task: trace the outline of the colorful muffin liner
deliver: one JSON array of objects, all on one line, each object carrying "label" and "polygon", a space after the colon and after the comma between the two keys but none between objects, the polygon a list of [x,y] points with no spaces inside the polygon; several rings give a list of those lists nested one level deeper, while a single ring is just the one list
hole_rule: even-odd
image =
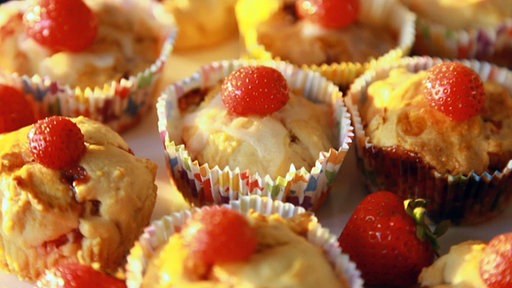
[{"label": "colorful muffin liner", "polygon": [[[404,67],[410,71],[416,71],[425,70],[434,65],[449,60],[438,58],[433,58],[426,56],[404,57],[395,63],[367,71],[355,81],[350,90],[346,99],[346,104],[353,118],[355,130],[356,153],[359,167],[364,175],[369,192],[385,189],[396,193],[404,197],[421,198],[428,199],[427,209],[433,221],[449,220],[456,225],[469,225],[487,221],[500,213],[509,205],[512,198],[512,159],[501,171],[487,172],[480,174],[473,172],[467,175],[455,175],[439,173],[418,158],[404,153],[397,153],[395,149],[375,146],[365,132],[358,108],[367,101],[367,88],[373,82],[388,76],[389,71],[397,67]],[[486,62],[481,62],[474,60],[461,60],[461,62],[471,67],[479,73],[483,81],[494,80],[506,86],[512,96],[512,72]]]},{"label": "colorful muffin liner", "polygon": [[[165,148],[168,169],[178,189],[189,203],[199,206],[216,203],[226,203],[230,200],[236,200],[240,195],[257,194],[296,204],[310,210],[316,210],[327,196],[352,142],[353,134],[350,117],[344,104],[342,94],[336,85],[326,79],[316,72],[303,70],[288,63],[269,60],[235,60],[214,62],[205,65],[190,77],[174,83],[167,87],[157,101],[158,125],[162,142]],[[321,152],[314,166],[308,172],[305,168],[296,169],[291,167],[288,173],[273,179],[267,175],[252,174],[248,171],[242,171],[237,167],[220,167],[198,162],[190,157],[185,145],[181,143],[181,133],[179,120],[182,116],[178,106],[178,99],[193,89],[212,87],[217,84],[231,72],[244,65],[264,65],[273,67],[282,72],[287,80],[291,90],[299,90],[304,92],[304,96],[315,102],[327,103],[333,107],[333,120],[337,143],[328,151]]]},{"label": "colorful muffin liner", "polygon": [[505,20],[496,27],[482,28],[453,29],[418,16],[416,23],[416,38],[413,47],[413,53],[421,55],[426,55],[438,57],[464,59],[475,59],[483,61],[488,61],[504,67],[512,68],[512,59],[510,55],[512,54],[512,18]]},{"label": "colorful muffin liner", "polygon": [[135,2],[124,0],[116,0],[121,5],[135,6],[134,10],[139,5],[145,5],[144,10],[140,9],[143,14],[147,11],[148,21],[153,21],[160,24],[160,28],[162,46],[158,57],[152,65],[138,73],[119,80],[106,83],[101,87],[78,87],[74,88],[57,82],[44,75],[20,75],[0,70],[0,82],[18,88],[24,92],[35,109],[35,113],[38,118],[54,115],[60,115],[72,117],[82,115],[106,124],[118,132],[126,130],[137,124],[143,115],[154,107],[157,84],[163,73],[164,66],[173,48],[177,32],[177,27],[172,16],[166,12],[160,4],[154,1],[143,1]]},{"label": "colorful muffin liner", "polygon": [[[158,249],[164,245],[173,234],[178,232],[187,220],[194,213],[201,209],[193,206],[191,209],[173,213],[151,223],[144,231],[135,245],[131,250],[127,258],[126,271],[126,283],[128,288],[137,288],[141,286],[146,269],[150,259],[157,253]],[[307,240],[316,246],[321,247],[329,261],[334,267],[334,271],[339,278],[347,281],[349,287],[363,287],[363,280],[360,272],[356,267],[355,263],[350,260],[348,255],[341,252],[336,236],[331,233],[327,228],[322,227],[315,216],[311,216],[311,222],[308,226]],[[266,197],[253,196],[243,196],[224,205],[229,207],[244,214],[254,211],[266,215],[277,214],[285,218],[289,218],[295,215],[306,212],[303,208]]]},{"label": "colorful muffin liner", "polygon": [[[301,68],[317,71],[330,80],[342,87],[348,87],[352,82],[356,78],[366,70],[381,61],[393,61],[409,54],[415,38],[415,25],[416,15],[410,11],[398,1],[392,0],[380,1],[382,0],[368,0],[366,1],[360,1],[360,9],[359,20],[363,23],[369,23],[390,29],[396,31],[398,43],[395,48],[383,55],[374,59],[370,59],[366,62],[345,62],[329,64],[315,65],[302,65]],[[282,60],[273,56],[271,51],[266,50],[264,46],[258,42],[257,27],[279,9],[283,0],[239,0],[235,7],[235,11],[243,44],[246,50],[247,57],[258,59],[269,59]],[[360,39],[354,39],[355,42]]]}]

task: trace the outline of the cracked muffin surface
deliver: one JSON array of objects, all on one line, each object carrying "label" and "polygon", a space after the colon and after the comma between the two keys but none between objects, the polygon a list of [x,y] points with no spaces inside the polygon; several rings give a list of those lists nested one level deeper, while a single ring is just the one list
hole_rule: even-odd
[{"label": "cracked muffin surface", "polygon": [[149,222],[156,198],[156,164],[149,160],[135,156],[121,136],[102,124],[84,117],[72,118],[84,135],[86,151],[76,168],[67,170],[55,170],[44,166],[35,161],[29,149],[29,141],[27,136],[32,126],[28,126],[16,131],[0,135],[0,200],[2,204],[0,211],[0,269],[13,273],[22,279],[35,280],[47,269],[61,262],[78,261],[89,264],[98,264],[101,270],[112,272],[116,270],[122,263],[133,242]]},{"label": "cracked muffin surface", "polygon": [[249,169],[253,173],[275,177],[284,175],[289,171],[291,163],[298,169],[302,168],[311,169],[318,158],[320,152],[327,151],[333,146],[334,141],[331,106],[325,104],[315,103],[302,96],[298,91],[290,91],[288,103],[279,110],[265,117],[251,116],[235,116],[228,112],[222,102],[219,86],[209,90],[198,107],[189,109],[181,121],[182,139],[192,157],[202,163],[207,163],[212,167],[217,166],[221,169],[228,166],[232,169],[237,167],[243,170]]}]

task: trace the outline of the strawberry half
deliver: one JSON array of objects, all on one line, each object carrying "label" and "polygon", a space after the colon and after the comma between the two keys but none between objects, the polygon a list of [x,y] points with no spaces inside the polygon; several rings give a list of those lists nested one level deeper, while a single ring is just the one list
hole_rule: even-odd
[{"label": "strawberry half", "polygon": [[479,263],[479,269],[481,277],[485,284],[490,288],[503,288],[512,287],[512,232],[501,234],[491,239],[484,250],[484,254]]},{"label": "strawberry half", "polygon": [[289,98],[287,81],[279,71],[271,67],[262,66],[245,66],[238,69],[229,74],[224,81],[221,87],[221,92],[222,100],[227,110],[237,115],[242,116],[255,115],[264,116],[272,113],[278,110],[286,104]]},{"label": "strawberry half", "polygon": [[221,262],[243,261],[249,258],[255,250],[257,245],[257,240],[254,231],[245,216],[234,210],[223,206],[212,206],[203,208],[192,216],[186,223],[181,232],[183,236],[185,246],[189,248],[190,254],[194,261],[208,265]]},{"label": "strawberry half", "polygon": [[440,228],[447,228],[441,224],[438,230],[432,232],[425,223],[424,207],[425,201],[419,200],[408,200],[404,202],[397,194],[387,191],[379,191],[367,195],[357,206],[345,226],[338,239],[342,251],[348,254],[360,270],[366,284],[381,287],[409,287],[415,284],[418,276],[422,269],[432,263],[436,256],[437,243],[435,238],[445,232]]},{"label": "strawberry half", "polygon": [[455,62],[444,62],[433,66],[428,71],[428,75],[424,82],[424,93],[427,100],[431,106],[456,121],[464,121],[480,113],[485,101],[485,92],[482,80],[476,71],[461,63]]},{"label": "strawberry half", "polygon": [[357,19],[359,12],[359,0],[296,0],[296,10],[298,15],[302,17],[327,28],[342,28],[352,23]]},{"label": "strawberry half", "polygon": [[86,147],[84,141],[84,136],[78,126],[69,119],[63,116],[53,116],[37,121],[28,134],[30,150],[35,160],[39,163],[49,168],[56,169],[72,168],[78,164],[81,158],[86,153]]},{"label": "strawberry half", "polygon": [[43,277],[37,282],[36,287],[46,288],[49,287],[72,288],[88,288],[92,287],[99,288],[126,288],[125,282],[121,280],[95,269],[90,266],[73,262],[69,263],[62,263],[47,271]]},{"label": "strawberry half", "polygon": [[9,132],[31,124],[35,122],[35,118],[34,113],[29,102],[21,91],[13,87],[0,84],[0,133]]},{"label": "strawberry half", "polygon": [[67,51],[76,52],[84,50],[94,42],[98,29],[98,21],[93,11],[81,0],[38,0],[40,1],[24,14],[24,21],[27,35],[42,45],[56,52],[61,51]]}]

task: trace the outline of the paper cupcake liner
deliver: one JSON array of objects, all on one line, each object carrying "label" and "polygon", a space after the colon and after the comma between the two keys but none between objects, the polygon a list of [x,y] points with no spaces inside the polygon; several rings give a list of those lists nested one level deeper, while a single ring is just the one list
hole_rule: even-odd
[{"label": "paper cupcake liner", "polygon": [[[138,123],[143,115],[154,107],[156,97],[155,93],[158,82],[162,75],[164,66],[173,48],[177,32],[177,28],[171,15],[167,14],[161,5],[156,2],[146,2],[140,1],[139,5],[146,5],[144,11],[148,11],[148,21],[153,21],[160,24],[162,28],[160,29],[162,46],[158,58],[146,69],[134,75],[95,87],[71,87],[53,80],[43,75],[21,75],[0,70],[0,80],[21,89],[25,94],[29,95],[40,118],[52,115],[59,115],[74,117],[82,115],[106,124],[118,132],[126,130]],[[133,5],[138,2],[130,3],[124,0],[117,0],[120,5]]]},{"label": "paper cupcake liner", "polygon": [[[398,1],[393,0],[383,1],[360,1],[360,10],[359,21],[387,28],[397,32],[397,37],[398,45],[393,49],[387,53],[376,58],[370,59],[366,62],[345,62],[329,64],[315,65],[302,65],[301,69],[308,69],[317,71],[330,80],[344,88],[348,87],[354,79],[370,67],[374,66],[377,60],[381,61],[392,61],[409,54],[412,48],[415,37],[415,25],[416,15],[410,11]],[[241,36],[246,52],[248,58],[282,60],[277,57],[273,56],[271,52],[258,42],[257,27],[280,8],[282,1],[268,0],[239,0],[236,5],[235,10]]]},{"label": "paper cupcake liner", "polygon": [[468,59],[475,59],[492,62],[500,66],[512,68],[512,60],[510,56],[512,53],[512,19],[508,19],[496,27],[484,28],[452,29],[440,24],[418,17],[416,25],[416,39],[414,43],[413,50],[414,54],[427,55],[447,58]]},{"label": "paper cupcake liner", "polygon": [[[184,223],[190,218],[193,213],[197,212],[200,208],[193,207],[191,209],[173,213],[153,222],[146,228],[136,244],[131,250],[127,258],[126,273],[126,283],[128,288],[136,288],[141,287],[143,279],[149,260],[153,257],[160,247],[162,247],[173,234],[180,230]],[[349,285],[348,287],[363,287],[363,282],[360,271],[356,267],[355,263],[350,260],[348,255],[341,253],[336,236],[331,233],[327,228],[322,227],[315,216],[312,216],[311,224],[308,227],[307,240],[316,246],[321,247],[329,261],[334,266],[334,270],[339,279],[345,279]],[[243,196],[224,205],[245,214],[252,210],[266,215],[277,214],[284,218],[288,218],[306,211],[302,208],[292,204],[253,195],[254,196]]]},{"label": "paper cupcake liner", "polygon": [[[177,187],[187,201],[198,206],[216,203],[226,203],[230,200],[235,200],[241,195],[254,194],[268,196],[274,199],[290,202],[310,210],[316,210],[327,196],[347,152],[352,142],[353,134],[350,117],[343,102],[342,95],[337,86],[317,73],[300,69],[290,64],[283,62],[256,60],[235,60],[214,62],[204,66],[197,72],[190,77],[171,85],[162,93],[157,102],[158,125],[162,141],[164,145],[167,159],[167,167]],[[311,100],[330,104],[334,109],[333,121],[338,143],[328,151],[321,152],[314,166],[308,171],[303,168],[296,168],[292,166],[286,175],[282,175],[274,179],[267,175],[252,174],[247,171],[243,171],[236,167],[225,167],[211,166],[207,163],[199,163],[190,157],[186,147],[181,142],[181,131],[179,127],[180,112],[178,108],[178,99],[193,89],[211,87],[227,76],[231,72],[242,66],[257,64],[271,66],[282,72],[288,82],[291,89],[304,91],[304,95]]]},{"label": "paper cupcake liner", "polygon": [[[367,71],[355,81],[346,100],[346,104],[353,118],[355,130],[356,153],[359,167],[364,175],[369,192],[386,189],[396,193],[404,197],[423,198],[428,200],[427,209],[433,221],[450,220],[455,224],[466,225],[475,224],[489,220],[500,213],[509,205],[512,198],[512,160],[499,172],[477,174],[473,172],[467,175],[459,175],[443,174],[436,171],[431,167],[406,151],[399,151],[374,145],[365,132],[358,108],[367,100],[366,89],[372,82],[387,77],[389,71],[397,67],[404,67],[410,71],[425,70],[434,65],[448,60],[424,56],[422,57],[406,57],[391,65],[383,66]],[[474,69],[479,73],[483,81],[494,80],[506,86],[512,94],[512,72],[486,62],[462,60],[462,62]]]}]

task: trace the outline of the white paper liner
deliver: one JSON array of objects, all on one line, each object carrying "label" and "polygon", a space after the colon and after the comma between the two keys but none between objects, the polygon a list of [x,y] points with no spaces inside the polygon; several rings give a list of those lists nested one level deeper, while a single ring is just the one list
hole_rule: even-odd
[{"label": "white paper liner", "polygon": [[[336,85],[326,79],[316,72],[302,70],[288,63],[262,60],[234,60],[214,62],[206,65],[190,77],[172,84],[162,93],[157,102],[158,125],[162,142],[165,148],[168,169],[178,188],[188,201],[198,206],[214,203],[225,203],[230,200],[237,199],[239,195],[255,194],[269,196],[275,199],[293,203],[304,207],[310,210],[316,210],[326,197],[352,142],[353,133],[349,115],[346,110],[341,93]],[[281,71],[287,80],[291,90],[304,90],[304,96],[315,101],[328,103],[334,107],[333,123],[338,143],[328,151],[321,152],[314,166],[308,171],[303,168],[291,166],[289,172],[274,179],[267,175],[251,174],[236,167],[225,167],[211,166],[207,163],[199,163],[190,157],[185,145],[181,144],[181,131],[178,126],[181,113],[178,108],[178,99],[189,91],[198,88],[210,87],[216,84],[234,70],[241,66],[257,64],[271,66]]]},{"label": "white paper liner", "polygon": [[[373,153],[375,146],[365,132],[358,107],[362,106],[367,99],[366,90],[371,83],[388,76],[389,71],[398,67],[404,67],[410,71],[424,70],[444,61],[455,61],[439,58],[434,58],[427,56],[404,57],[401,60],[369,70],[355,80],[346,98],[346,104],[352,116],[355,129],[356,154],[370,191],[387,189],[406,197],[426,198],[433,205],[428,209],[433,219],[437,221],[448,219],[457,224],[474,224],[486,221],[495,216],[507,207],[512,198],[512,167],[512,159],[501,171],[487,172],[480,174],[472,172],[467,175],[460,175],[442,174],[422,164],[405,162],[406,160],[391,159],[386,153],[378,154]],[[490,63],[473,60],[458,60],[475,70],[480,76],[483,81],[493,80],[505,86],[512,95],[512,71],[497,66]],[[377,166],[386,167],[396,167],[396,170],[380,171]],[[386,179],[387,184],[380,183],[377,178]]]},{"label": "white paper liner", "polygon": [[[354,79],[371,66],[375,65],[376,61],[390,61],[398,59],[409,54],[412,48],[415,38],[416,28],[416,15],[410,11],[398,1],[394,0],[368,0],[364,1],[360,1],[360,13],[358,17],[359,21],[395,31],[396,31],[398,41],[397,46],[385,54],[363,63],[357,62],[346,62],[318,65],[304,65],[300,68],[313,70],[319,72],[327,78],[337,84],[343,86],[348,86]],[[282,60],[277,57],[274,57],[270,51],[266,50],[264,46],[258,43],[256,29],[259,24],[263,22],[278,9],[283,0],[278,1],[266,0],[239,0],[235,8],[237,19],[242,40],[249,58],[262,59],[269,59]],[[361,39],[354,39],[355,42]]]},{"label": "white paper liner", "polygon": [[72,87],[57,82],[44,75],[21,75],[0,70],[0,81],[19,88],[26,94],[31,96],[31,102],[36,106],[38,117],[44,117],[52,115],[59,115],[74,117],[82,115],[106,124],[118,132],[126,130],[138,123],[143,115],[154,107],[156,86],[162,75],[164,66],[173,48],[177,32],[177,27],[172,16],[166,12],[159,2],[144,0],[115,0],[119,5],[140,11],[139,14],[158,27],[161,37],[162,46],[159,55],[153,64],[142,71],[123,79],[94,87]]},{"label": "white paper liner", "polygon": [[[137,288],[141,286],[146,269],[149,261],[155,254],[160,247],[162,247],[173,234],[180,230],[184,223],[190,218],[193,213],[197,212],[201,208],[193,208],[168,215],[159,220],[153,221],[146,229],[130,252],[130,254],[127,259],[126,272],[126,283],[128,288]],[[350,288],[363,287],[363,280],[360,272],[346,254],[341,253],[336,236],[332,234],[329,230],[321,226],[316,217],[312,216],[311,224],[308,227],[307,240],[315,245],[322,248],[340,279],[346,279]],[[265,197],[261,197],[252,195],[254,196],[243,196],[236,200],[230,201],[229,204],[223,204],[246,215],[251,209],[265,215],[278,214],[284,218],[288,218],[294,215],[305,212],[304,208]]]}]

